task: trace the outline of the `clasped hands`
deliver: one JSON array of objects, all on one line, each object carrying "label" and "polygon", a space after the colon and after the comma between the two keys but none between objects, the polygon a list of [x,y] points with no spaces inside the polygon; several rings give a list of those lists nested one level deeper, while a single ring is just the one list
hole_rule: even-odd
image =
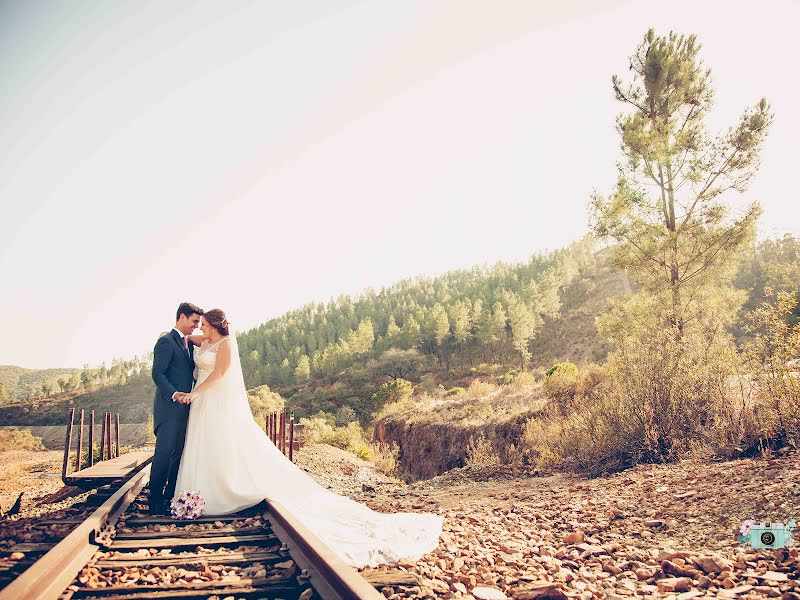
[{"label": "clasped hands", "polygon": [[176,392],[174,395],[173,401],[185,404],[188,404],[197,397],[197,393]]}]

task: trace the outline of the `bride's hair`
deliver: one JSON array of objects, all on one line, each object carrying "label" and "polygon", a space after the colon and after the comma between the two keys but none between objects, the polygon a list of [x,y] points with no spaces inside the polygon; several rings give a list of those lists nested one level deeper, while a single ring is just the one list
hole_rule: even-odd
[{"label": "bride's hair", "polygon": [[229,335],[229,323],[224,312],[220,309],[211,309],[203,314],[204,320],[222,335],[225,336]]}]

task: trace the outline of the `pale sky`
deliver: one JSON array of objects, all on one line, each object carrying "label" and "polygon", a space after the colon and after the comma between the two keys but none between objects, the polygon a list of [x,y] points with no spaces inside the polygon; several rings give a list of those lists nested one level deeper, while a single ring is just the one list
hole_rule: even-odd
[{"label": "pale sky", "polygon": [[179,301],[225,309],[236,330],[244,330],[310,302],[388,285],[406,277],[527,258],[534,252],[562,247],[587,232],[587,202],[592,191],[610,192],[620,151],[613,120],[622,107],[612,98],[611,74],[627,77],[628,60],[647,29],[698,34],[716,94],[713,128],[732,126],[745,107],[766,96],[776,115],[763,155],[763,166],[745,198],[763,203],[762,235],[800,231],[800,205],[795,178],[800,159],[800,93],[796,65],[800,2],[685,2],[565,1],[275,2],[15,1],[0,1],[0,219],[0,314],[5,324],[0,363],[31,367],[77,367],[150,352],[159,332],[171,328]]}]

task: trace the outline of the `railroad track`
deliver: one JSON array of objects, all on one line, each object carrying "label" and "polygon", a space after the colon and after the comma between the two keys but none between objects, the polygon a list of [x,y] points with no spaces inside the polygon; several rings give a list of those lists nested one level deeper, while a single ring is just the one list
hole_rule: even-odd
[{"label": "railroad track", "polygon": [[147,515],[144,490],[149,480],[149,466],[121,484],[94,512],[0,592],[0,600],[147,600],[204,598],[291,599],[383,599],[375,588],[386,585],[418,585],[414,575],[401,571],[375,571],[360,573],[347,565],[278,503],[267,502],[234,515],[185,521]]}]

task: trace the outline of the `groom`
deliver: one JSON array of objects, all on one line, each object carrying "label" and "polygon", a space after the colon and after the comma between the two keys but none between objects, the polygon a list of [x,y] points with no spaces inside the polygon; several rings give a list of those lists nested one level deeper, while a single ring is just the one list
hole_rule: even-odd
[{"label": "groom", "polygon": [[166,514],[169,510],[169,503],[174,494],[178,470],[184,445],[189,411],[189,394],[194,383],[194,345],[186,338],[198,327],[203,310],[190,303],[183,303],[178,307],[175,327],[168,333],[159,338],[155,345],[152,374],[156,387],[154,402],[154,432],[156,436],[155,452],[151,466],[149,508],[150,514]]}]

